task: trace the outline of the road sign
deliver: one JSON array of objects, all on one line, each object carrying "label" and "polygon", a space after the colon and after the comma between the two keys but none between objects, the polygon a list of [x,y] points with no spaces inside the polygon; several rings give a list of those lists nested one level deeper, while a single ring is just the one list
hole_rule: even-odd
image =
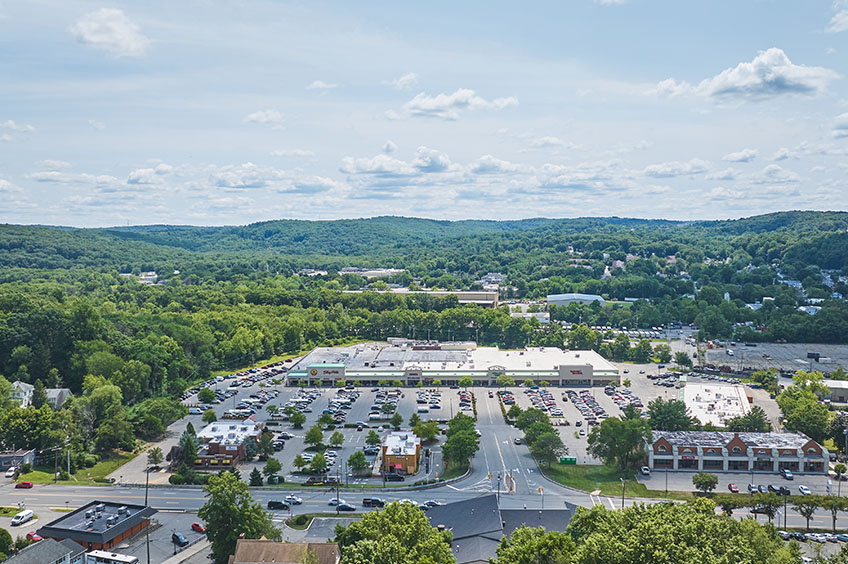
[{"label": "road sign", "polygon": [[576,465],[576,457],[560,457],[559,462],[560,464],[571,465]]}]

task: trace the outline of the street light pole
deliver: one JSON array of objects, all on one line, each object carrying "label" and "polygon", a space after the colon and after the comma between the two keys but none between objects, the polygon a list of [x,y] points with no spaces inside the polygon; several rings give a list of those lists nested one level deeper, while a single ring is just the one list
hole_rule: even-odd
[{"label": "street light pole", "polygon": [[[148,517],[148,523],[145,528],[146,538],[146,554],[147,564],[150,564],[149,532],[150,526],[150,522]],[[145,507],[147,507],[148,503],[149,474],[150,470],[149,465],[146,469],[145,496]]]},{"label": "street light pole", "polygon": [[625,499],[625,481],[623,477],[620,480],[622,484],[622,493],[621,508],[624,509]]}]

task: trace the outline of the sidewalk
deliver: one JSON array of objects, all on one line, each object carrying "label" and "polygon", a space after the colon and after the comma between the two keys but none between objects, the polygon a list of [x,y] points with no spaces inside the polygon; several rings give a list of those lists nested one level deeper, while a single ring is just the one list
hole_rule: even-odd
[{"label": "sidewalk", "polygon": [[[183,418],[167,427],[165,438],[155,443],[148,443],[140,454],[108,476],[117,482],[144,484],[146,479],[147,453],[150,449],[157,446],[162,449],[163,456],[167,456],[172,446],[177,444],[188,423],[188,418]],[[151,473],[149,479],[151,484],[167,484],[170,474],[165,471]]]},{"label": "sidewalk", "polygon": [[162,564],[199,564],[201,563],[208,564],[209,560],[209,553],[211,546],[208,540],[204,539],[162,562]]}]

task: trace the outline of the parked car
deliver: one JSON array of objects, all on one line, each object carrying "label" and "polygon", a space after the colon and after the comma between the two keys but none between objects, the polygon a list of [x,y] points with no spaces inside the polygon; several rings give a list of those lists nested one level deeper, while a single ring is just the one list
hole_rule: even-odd
[{"label": "parked car", "polygon": [[804,485],[800,485],[798,489],[801,494],[806,496],[811,494],[811,490],[806,486]]},{"label": "parked car", "polygon": [[6,470],[5,477],[8,478],[14,478],[16,474],[17,470],[17,468],[13,466]]},{"label": "parked car", "polygon": [[739,493],[739,489],[734,483],[730,483],[729,485],[728,483],[728,488],[731,493]]},{"label": "parked car", "polygon": [[767,486],[761,484],[757,486],[759,493],[768,493],[768,489]]},{"label": "parked car", "polygon": [[24,481],[17,483],[14,488],[23,489],[28,489],[33,487],[33,483],[30,481]]},{"label": "parked car", "polygon": [[[640,469],[640,473],[645,476],[650,476],[651,472],[650,468],[647,466],[642,466]],[[581,429],[582,434],[586,434],[584,433],[586,432]]]},{"label": "parked car", "polygon": [[514,444],[519,445],[521,445],[523,441],[522,440],[520,437],[514,439]]},{"label": "parked car", "polygon": [[204,524],[200,522],[193,522],[191,526],[191,529],[196,532],[200,533],[204,533],[206,532],[206,528]]},{"label": "parked car", "polygon": [[404,481],[405,477],[402,475],[394,473],[385,473],[384,477],[386,481],[393,482]]},{"label": "parked car", "polygon": [[758,489],[756,485],[754,484],[748,484],[747,489],[749,493],[757,493]]},{"label": "parked car", "polygon": [[35,532],[28,532],[25,537],[26,539],[27,540],[35,542],[43,540],[44,539],[40,535]]},{"label": "parked car", "polygon": [[188,540],[182,533],[174,531],[172,534],[172,543],[182,547],[188,546],[189,542]]}]

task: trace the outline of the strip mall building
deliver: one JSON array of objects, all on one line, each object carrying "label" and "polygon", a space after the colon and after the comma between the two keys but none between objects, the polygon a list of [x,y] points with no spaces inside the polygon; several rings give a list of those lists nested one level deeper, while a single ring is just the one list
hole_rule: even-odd
[{"label": "strip mall building", "polygon": [[801,433],[745,433],[698,431],[653,431],[652,444],[646,445],[649,468],[653,470],[683,470],[717,472],[758,472],[777,473],[784,469],[797,473],[827,474],[829,452],[821,445]]},{"label": "strip mall building", "polygon": [[501,350],[496,347],[479,347],[473,342],[424,343],[404,339],[394,339],[387,343],[369,343],[346,347],[316,348],[290,369],[287,375],[287,385],[333,385],[343,382],[371,386],[384,382],[397,382],[402,386],[429,385],[455,385],[464,377],[472,378],[475,385],[494,386],[499,376],[507,375],[519,383],[529,379],[535,383],[546,382],[551,386],[590,387],[619,383],[619,370],[593,350],[565,351],[555,347],[530,347],[518,350]]}]

